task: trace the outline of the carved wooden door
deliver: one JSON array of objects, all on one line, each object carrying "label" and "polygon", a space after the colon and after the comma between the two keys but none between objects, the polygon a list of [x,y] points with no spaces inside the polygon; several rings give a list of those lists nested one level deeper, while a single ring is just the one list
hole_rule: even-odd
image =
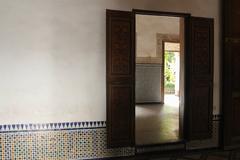
[{"label": "carved wooden door", "polygon": [[223,62],[223,93],[222,97],[223,99],[223,107],[224,121],[223,125],[224,129],[224,139],[223,143],[225,149],[229,149],[234,148],[240,146],[240,20],[239,22],[240,16],[240,0],[229,0],[227,1],[223,1],[224,11],[224,15],[223,19],[224,23],[224,28],[223,39],[224,37]]},{"label": "carved wooden door", "polygon": [[135,109],[134,111],[135,103],[134,97],[135,89],[135,78],[134,73],[135,55],[133,51],[132,38],[132,31],[133,27],[132,18],[132,13],[130,12],[119,11],[107,10],[107,58],[106,56],[107,66],[107,131],[108,147],[114,147],[135,146],[135,132],[134,128],[135,124]]},{"label": "carved wooden door", "polygon": [[198,140],[210,138],[212,135],[212,123],[213,101],[213,19],[191,17],[190,19],[189,32],[189,51],[187,56],[186,77],[186,89],[187,87],[186,96],[186,122],[187,124],[185,129],[187,132],[187,138],[190,140]]}]

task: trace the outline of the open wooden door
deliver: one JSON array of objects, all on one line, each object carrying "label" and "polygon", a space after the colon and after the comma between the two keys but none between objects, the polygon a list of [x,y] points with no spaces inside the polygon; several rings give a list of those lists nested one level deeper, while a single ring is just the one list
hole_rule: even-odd
[{"label": "open wooden door", "polygon": [[186,95],[185,93],[186,99],[185,103],[186,105],[186,129],[185,127],[186,135],[187,140],[201,140],[211,138],[212,134],[212,123],[213,101],[213,39],[213,19],[195,17],[191,17],[189,24],[189,40],[188,47],[189,51],[186,57]]},{"label": "open wooden door", "polygon": [[132,12],[119,11],[107,10],[107,60],[106,58],[107,70],[107,133],[108,147],[118,147],[135,146],[135,95],[135,74],[134,76],[135,70],[135,54],[133,51],[132,31],[133,27]]},{"label": "open wooden door", "polygon": [[[106,59],[107,69],[107,130],[108,147],[120,147],[135,146],[135,63],[134,40],[135,34],[133,33],[134,29],[134,19],[131,12],[107,10],[107,55]],[[213,101],[213,19],[192,17],[186,19],[190,20],[185,24],[189,32],[187,42],[186,48],[188,52],[185,56],[186,79],[185,86],[185,112],[184,116],[185,126],[184,124],[185,137],[189,140],[210,139],[212,135],[212,123]]]},{"label": "open wooden door", "polygon": [[223,19],[224,25],[223,42],[224,46],[223,53],[223,78],[222,76],[223,82],[223,92],[222,96],[223,104],[223,116],[224,114],[223,121],[224,119],[223,125],[224,133],[223,144],[225,149],[230,149],[235,148],[240,146],[240,20],[239,22],[240,16],[239,12],[240,8],[240,0],[229,0],[227,1],[223,1],[224,13]]}]

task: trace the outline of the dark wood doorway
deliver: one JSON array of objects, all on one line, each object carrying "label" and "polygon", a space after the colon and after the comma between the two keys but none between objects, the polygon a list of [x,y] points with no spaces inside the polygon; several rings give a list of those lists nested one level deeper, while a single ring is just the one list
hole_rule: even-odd
[{"label": "dark wood doorway", "polygon": [[131,12],[107,10],[107,127],[108,147],[120,147],[135,146],[135,15],[138,14],[185,17],[185,67],[184,109],[180,111],[181,117],[180,119],[181,123],[180,127],[183,131],[183,139],[187,140],[206,139],[211,137],[212,125],[212,104],[213,64],[213,19],[193,17],[189,14],[162,12],[139,10],[134,10]]},{"label": "dark wood doorway", "polygon": [[223,11],[223,38],[222,43],[223,41],[222,64],[222,82],[223,80],[222,87],[222,91],[223,117],[222,129],[223,133],[223,139],[222,144],[225,149],[231,149],[235,148],[240,147],[240,124],[239,126],[240,118],[240,70],[239,72],[240,66],[240,20],[239,22],[240,16],[239,12],[240,8],[240,0],[229,0],[227,1],[222,1]]}]

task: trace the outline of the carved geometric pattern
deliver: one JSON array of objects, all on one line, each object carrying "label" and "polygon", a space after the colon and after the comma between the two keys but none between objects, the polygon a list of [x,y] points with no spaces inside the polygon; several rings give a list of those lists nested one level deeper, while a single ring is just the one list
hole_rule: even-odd
[{"label": "carved geometric pattern", "polygon": [[209,63],[210,59],[210,52],[209,48],[210,44],[209,45],[210,41],[209,32],[210,31],[208,27],[201,27],[201,30],[200,28],[196,28],[194,32],[194,41],[195,43],[193,44],[194,48],[193,46],[194,51],[193,52],[194,56],[193,63],[194,67],[193,67],[195,75],[196,74],[208,74],[210,71],[210,67]]},{"label": "carved geometric pattern", "polygon": [[111,59],[112,57],[111,62],[112,69],[111,74],[130,74],[130,64],[131,44],[131,23],[128,21],[123,21],[117,20],[119,21],[112,21],[111,25],[112,30],[111,31],[111,54],[112,52]]},{"label": "carved geometric pattern", "polygon": [[[112,110],[112,113],[111,118],[112,126],[116,126],[114,128],[116,129],[112,130],[112,136],[113,140],[114,138],[119,139],[119,138],[123,139],[127,139],[131,136],[125,133],[128,133],[126,132],[130,127],[131,123],[130,120],[131,116],[129,110],[129,106],[131,106],[132,88],[128,86],[120,86],[114,85],[116,86],[112,86],[111,90],[112,94],[112,100],[111,104],[113,112]],[[119,134],[122,133],[124,134]]]},{"label": "carved geometric pattern", "polygon": [[210,93],[209,86],[205,86],[205,87],[202,86],[198,88],[196,85],[195,88],[196,86],[193,98],[192,106],[192,110],[194,110],[194,112],[192,112],[192,121],[194,121],[194,123],[191,127],[193,132],[199,134],[208,132],[211,127],[209,123],[209,112],[210,108],[209,103]]},{"label": "carved geometric pattern", "polygon": [[189,70],[191,71],[189,74],[190,79],[190,83],[189,104],[190,111],[189,130],[189,139],[194,140],[207,139],[211,137],[211,131],[212,127],[211,120],[211,116],[213,111],[212,96],[213,88],[212,83],[213,75],[212,71],[213,65],[213,19],[192,17],[191,20],[191,38],[190,40],[191,44],[191,48],[190,57],[191,55]]},{"label": "carved geometric pattern", "polygon": [[134,135],[133,132],[133,123],[130,123],[131,117],[134,117],[133,112],[133,100],[134,94],[133,90],[134,86],[133,84],[134,76],[133,71],[134,63],[134,54],[132,51],[132,38],[131,40],[132,32],[132,16],[131,12],[107,10],[107,119],[108,123],[107,127],[108,135],[108,146],[111,147],[129,146],[133,146],[134,138],[130,138]]}]

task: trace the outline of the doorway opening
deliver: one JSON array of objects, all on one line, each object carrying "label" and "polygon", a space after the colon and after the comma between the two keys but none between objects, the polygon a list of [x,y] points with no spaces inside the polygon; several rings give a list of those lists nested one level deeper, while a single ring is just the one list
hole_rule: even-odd
[{"label": "doorway opening", "polygon": [[[164,69],[163,76],[164,76],[163,80],[164,84],[163,86],[164,92],[162,93],[164,97],[163,101],[165,106],[177,108],[179,107],[179,89],[180,83],[180,43],[178,42],[164,42],[163,45],[163,53],[164,57],[163,60],[164,60],[163,64]],[[178,114],[177,112],[176,110],[176,114]]]},{"label": "doorway opening", "polygon": [[135,81],[135,122],[136,126],[135,129],[136,145],[149,145],[171,143],[180,142],[183,138],[183,132],[184,92],[184,41],[185,43],[184,34],[184,18],[182,17],[165,16],[157,15],[148,15],[136,14],[135,17],[136,60]]}]

